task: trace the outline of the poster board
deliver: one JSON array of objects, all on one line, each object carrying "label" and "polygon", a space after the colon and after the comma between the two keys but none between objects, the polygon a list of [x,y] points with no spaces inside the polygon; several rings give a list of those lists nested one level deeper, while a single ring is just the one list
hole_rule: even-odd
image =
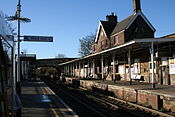
[{"label": "poster board", "polygon": [[125,66],[123,65],[119,65],[118,68],[118,72],[121,74],[125,74]]},{"label": "poster board", "polygon": [[171,57],[173,58],[169,58],[169,74],[175,74],[175,58]]}]

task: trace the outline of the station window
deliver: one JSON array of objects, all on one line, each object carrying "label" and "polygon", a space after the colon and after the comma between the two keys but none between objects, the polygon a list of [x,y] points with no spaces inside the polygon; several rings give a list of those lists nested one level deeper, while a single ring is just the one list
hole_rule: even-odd
[{"label": "station window", "polygon": [[101,41],[101,48],[103,48],[103,41]]},{"label": "station window", "polygon": [[107,40],[102,40],[101,43],[101,48],[103,48],[107,46]]},{"label": "station window", "polygon": [[120,37],[116,36],[114,38],[114,45],[120,44],[119,43],[119,38]]}]

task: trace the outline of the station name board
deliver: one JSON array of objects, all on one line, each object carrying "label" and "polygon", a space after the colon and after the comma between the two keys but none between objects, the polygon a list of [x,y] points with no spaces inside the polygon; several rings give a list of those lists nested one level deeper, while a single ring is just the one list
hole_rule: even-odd
[{"label": "station name board", "polygon": [[51,36],[27,36],[25,34],[24,38],[24,41],[28,41],[37,42],[53,42],[53,37]]}]

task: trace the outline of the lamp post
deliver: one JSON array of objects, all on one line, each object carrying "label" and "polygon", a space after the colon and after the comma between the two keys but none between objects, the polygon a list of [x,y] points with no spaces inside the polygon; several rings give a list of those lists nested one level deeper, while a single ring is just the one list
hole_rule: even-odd
[{"label": "lamp post", "polygon": [[17,10],[16,14],[17,18],[17,23],[18,31],[17,35],[18,39],[17,37],[17,42],[18,46],[17,44],[18,48],[17,55],[18,55],[17,64],[17,76],[16,89],[18,94],[20,95],[21,93],[20,78],[20,18],[21,8],[21,4],[20,0],[18,0]]},{"label": "lamp post", "polygon": [[[21,37],[20,34],[20,23],[21,21],[26,22],[31,22],[31,20],[27,18],[21,17],[21,1],[19,0],[18,1],[16,14],[15,12],[15,16],[12,16],[8,17],[8,20],[11,21],[17,21],[17,28],[18,26],[17,35],[17,49],[18,47],[17,54],[18,55],[17,58],[18,58],[17,61],[17,76],[16,80],[14,76],[14,89],[16,85],[16,91],[14,91],[14,95],[16,95],[16,92],[19,96],[21,95],[21,91],[20,78],[20,40],[21,42],[20,37]],[[17,110],[17,113],[16,113],[18,117],[22,116],[21,115],[21,109]],[[15,60],[14,63],[15,65]],[[15,68],[14,71],[15,73]]]},{"label": "lamp post", "polygon": [[21,0],[18,0],[17,9],[16,14],[15,12],[15,16],[12,16],[8,17],[8,20],[11,21],[17,21],[17,28],[18,26],[17,35],[17,49],[18,47],[17,54],[18,55],[17,58],[18,58],[17,61],[17,77],[16,80],[17,78],[16,87],[17,93],[20,95],[21,90],[20,92],[20,40],[21,42],[20,37],[21,37],[20,34],[20,22],[22,21],[23,22],[27,22],[25,23],[30,22],[31,22],[31,20],[27,18],[21,17]]}]

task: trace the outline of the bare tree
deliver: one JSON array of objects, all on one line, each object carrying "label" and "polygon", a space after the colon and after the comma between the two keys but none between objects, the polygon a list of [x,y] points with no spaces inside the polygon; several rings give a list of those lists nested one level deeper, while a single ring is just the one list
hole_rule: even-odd
[{"label": "bare tree", "polygon": [[54,57],[56,58],[65,58],[67,57],[63,54],[58,54],[58,55]]},{"label": "bare tree", "polygon": [[82,56],[86,56],[92,52],[92,44],[93,44],[95,40],[96,34],[91,34],[89,35],[88,35],[84,37],[79,39],[80,44],[79,55]]}]

